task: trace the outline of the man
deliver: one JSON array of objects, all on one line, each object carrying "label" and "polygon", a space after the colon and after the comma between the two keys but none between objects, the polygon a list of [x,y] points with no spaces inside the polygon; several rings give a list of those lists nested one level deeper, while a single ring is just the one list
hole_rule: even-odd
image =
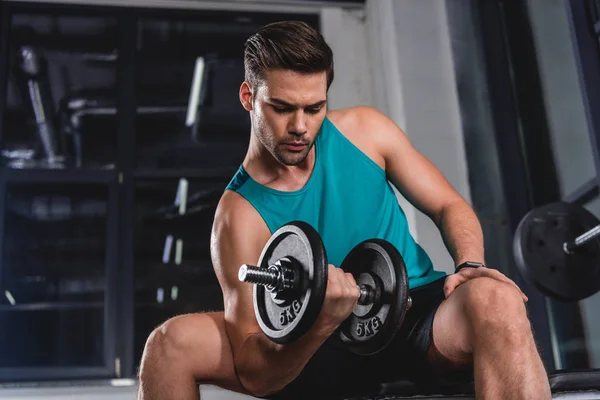
[{"label": "man", "polygon": [[[264,26],[245,43],[246,80],[240,87],[240,101],[251,117],[251,135],[247,155],[221,199],[215,217],[211,244],[213,263],[224,295],[224,312],[177,316],[156,329],[147,341],[140,372],[140,399],[198,399],[198,384],[211,384],[260,397],[299,398],[339,398],[375,392],[379,383],[404,378],[430,383],[464,373],[473,378],[478,398],[503,399],[547,399],[551,397],[546,373],[537,351],[524,303],[528,299],[513,282],[496,270],[485,268],[482,229],[471,207],[456,193],[436,168],[413,147],[402,130],[386,117],[368,106],[333,111],[327,110],[327,92],[333,79],[333,54],[319,33],[301,22],[283,22]],[[330,264],[326,298],[317,321],[308,333],[292,344],[278,345],[266,338],[257,324],[252,301],[252,285],[239,282],[237,272],[242,264],[256,264],[267,240],[280,225],[299,219],[308,222],[321,233]],[[398,248],[406,262],[413,303],[393,344],[377,356],[361,357],[331,346],[326,342],[342,321],[351,314],[359,295],[353,276],[337,268],[350,249],[362,240],[376,237],[386,239]],[[423,249],[414,242],[391,185],[437,224],[459,271],[449,276],[435,270]]]}]

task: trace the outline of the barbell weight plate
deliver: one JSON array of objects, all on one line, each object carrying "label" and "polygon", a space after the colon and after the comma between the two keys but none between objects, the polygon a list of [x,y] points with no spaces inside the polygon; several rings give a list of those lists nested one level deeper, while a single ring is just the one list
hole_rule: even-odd
[{"label": "barbell weight plate", "polygon": [[556,202],[532,210],[523,217],[516,230],[513,242],[513,250],[517,267],[524,279],[547,296],[566,301],[578,301],[597,293],[600,289],[600,239],[596,238],[578,248],[571,254],[564,253],[563,244],[574,239],[599,224],[599,220],[588,210],[576,204],[561,202]]},{"label": "barbell weight plate", "polygon": [[265,246],[259,260],[258,267],[266,268],[284,257],[294,260],[299,267],[301,275],[301,285],[298,289],[294,298],[284,302],[274,300],[271,293],[263,286],[255,284],[253,294],[254,308],[258,323],[266,336],[276,343],[285,344],[295,341],[308,331],[314,323],[321,309],[325,296],[328,277],[328,263],[322,239],[316,230],[310,224],[300,221],[293,221],[279,228],[271,237]]},{"label": "barbell weight plate", "polygon": [[407,310],[408,288],[408,277],[404,261],[398,250],[390,243],[382,239],[370,239],[360,243],[353,248],[345,258],[341,266],[343,271],[352,273],[358,284],[366,284],[380,286],[379,300],[370,305],[357,305],[354,311],[340,326],[333,338],[337,345],[344,346],[352,352],[361,355],[373,355],[385,349],[393,339],[404,319]]}]

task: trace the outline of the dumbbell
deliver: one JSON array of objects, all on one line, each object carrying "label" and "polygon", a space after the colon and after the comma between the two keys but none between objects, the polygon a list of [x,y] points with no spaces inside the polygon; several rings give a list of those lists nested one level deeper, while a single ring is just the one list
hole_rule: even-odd
[{"label": "dumbbell", "polygon": [[579,301],[600,291],[600,232],[600,221],[589,211],[580,205],[564,202],[555,202],[533,209],[524,216],[517,227],[513,241],[513,250],[517,267],[521,275],[531,284],[547,296],[566,301]]},{"label": "dumbbell", "polygon": [[[328,278],[328,262],[322,239],[312,226],[302,221],[293,221],[279,228],[271,237],[263,249],[257,266],[243,265],[239,270],[238,277],[240,281],[254,284],[253,299],[255,314],[260,327],[267,337],[276,343],[285,344],[298,340],[312,327],[323,305]],[[403,258],[393,245],[383,239],[370,239],[357,244],[344,259],[340,267],[346,272],[351,272],[357,283],[360,295],[352,314],[341,324],[331,340],[357,354],[370,355],[380,352],[390,343],[402,322],[411,302],[408,292],[408,278]]]}]

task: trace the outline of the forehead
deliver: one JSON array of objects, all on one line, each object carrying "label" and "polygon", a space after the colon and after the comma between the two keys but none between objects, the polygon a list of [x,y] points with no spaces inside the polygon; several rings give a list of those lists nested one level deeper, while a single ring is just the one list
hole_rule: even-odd
[{"label": "forehead", "polygon": [[267,98],[277,98],[291,103],[298,104],[304,103],[308,104],[320,101],[326,99],[327,85],[327,77],[325,72],[306,74],[288,70],[271,70],[266,73],[263,83],[258,90],[258,94]]}]

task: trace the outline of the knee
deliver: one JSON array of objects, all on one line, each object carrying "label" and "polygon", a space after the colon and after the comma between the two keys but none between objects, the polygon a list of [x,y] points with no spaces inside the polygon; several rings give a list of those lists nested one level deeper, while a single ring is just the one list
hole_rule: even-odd
[{"label": "knee", "polygon": [[196,352],[202,349],[207,351],[215,347],[216,343],[208,343],[209,339],[215,336],[212,332],[220,330],[217,322],[215,318],[209,314],[189,314],[174,317],[166,321],[157,327],[151,332],[146,341],[142,357],[142,371],[145,364],[161,365],[165,367],[174,363],[183,364],[192,351]]},{"label": "knee", "polygon": [[142,371],[146,364],[151,363],[154,365],[160,361],[162,362],[166,360],[173,359],[185,351],[185,338],[187,334],[185,324],[185,319],[181,316],[169,319],[157,327],[151,332],[146,341],[142,357]]},{"label": "knee", "polygon": [[464,283],[463,294],[463,304],[467,319],[470,321],[472,326],[478,329],[498,329],[502,332],[508,333],[513,332],[517,333],[522,332],[526,332],[529,324],[525,306],[520,291],[512,285],[495,279],[484,277],[480,277]]}]

